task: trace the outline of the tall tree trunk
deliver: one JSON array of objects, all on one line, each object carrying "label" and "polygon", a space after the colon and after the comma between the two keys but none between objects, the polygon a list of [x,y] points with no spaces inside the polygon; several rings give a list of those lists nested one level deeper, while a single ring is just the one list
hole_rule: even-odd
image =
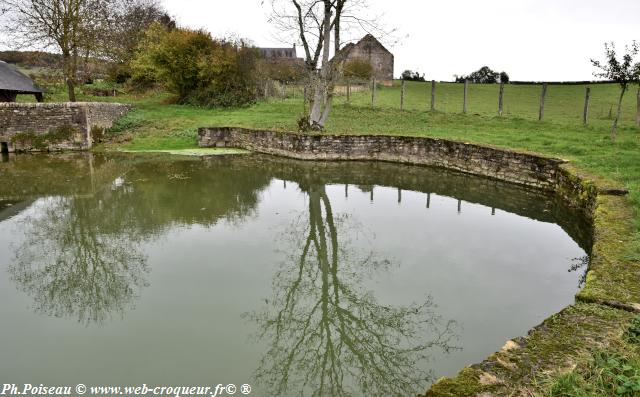
[{"label": "tall tree trunk", "polygon": [[618,104],[616,116],[613,123],[611,133],[611,138],[612,142],[616,142],[617,127],[621,114],[622,101],[625,93],[627,89],[627,86],[622,86]]},{"label": "tall tree trunk", "polygon": [[324,38],[322,60],[322,65],[319,78],[314,81],[314,98],[311,110],[309,122],[312,128],[323,130],[324,127],[323,120],[326,121],[326,117],[324,117],[327,102],[330,98],[328,94],[329,88],[329,79],[331,74],[330,65],[331,33],[331,25],[332,5],[331,1],[325,1],[323,24],[323,30]]},{"label": "tall tree trunk", "polygon": [[70,102],[76,102],[75,89],[75,79],[74,64],[71,53],[67,51],[63,51],[64,75],[68,93],[68,98]]}]

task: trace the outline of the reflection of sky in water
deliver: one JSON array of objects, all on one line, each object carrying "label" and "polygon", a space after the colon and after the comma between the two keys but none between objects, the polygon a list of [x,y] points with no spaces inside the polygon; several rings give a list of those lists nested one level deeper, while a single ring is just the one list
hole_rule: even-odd
[{"label": "reflection of sky in water", "polygon": [[[136,288],[131,305],[121,312],[111,313],[102,324],[81,324],[72,316],[56,318],[34,312],[34,297],[18,291],[8,272],[26,228],[22,221],[38,215],[53,200],[41,199],[16,216],[0,223],[0,318],[4,319],[0,349],[3,353],[0,371],[7,381],[15,383],[175,384],[248,383],[269,342],[255,337],[257,325],[240,315],[262,309],[273,297],[274,275],[285,258],[281,242],[293,220],[305,216],[310,199],[293,183],[274,179],[259,195],[257,207],[247,217],[231,221],[221,220],[211,227],[177,222],[153,238],[137,240],[134,246],[147,256],[146,287]],[[460,349],[445,355],[436,351],[432,362],[420,364],[434,369],[436,376],[452,375],[464,365],[479,361],[502,346],[507,339],[520,335],[549,315],[572,302],[580,274],[567,272],[572,259],[585,254],[560,227],[503,211],[463,201],[458,213],[458,200],[431,193],[428,209],[426,193],[402,191],[400,204],[395,188],[375,187],[372,195],[351,185],[346,199],[344,185],[328,185],[326,189],[335,218],[348,213],[348,224],[359,230],[338,230],[338,236],[348,236],[349,244],[363,255],[373,252],[378,258],[391,260],[391,269],[362,275],[361,291],[372,291],[380,304],[403,307],[431,296],[443,321],[456,320]],[[127,188],[128,194],[136,194],[136,186],[115,178],[109,189]]]}]

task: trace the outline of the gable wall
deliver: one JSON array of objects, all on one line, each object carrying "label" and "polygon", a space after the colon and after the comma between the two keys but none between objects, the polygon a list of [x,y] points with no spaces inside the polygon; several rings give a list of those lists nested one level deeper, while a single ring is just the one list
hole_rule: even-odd
[{"label": "gable wall", "polygon": [[358,59],[365,59],[370,61],[373,68],[374,75],[379,82],[393,81],[394,63],[394,56],[375,40],[376,39],[370,40],[365,39],[354,45],[347,56],[347,60]]}]

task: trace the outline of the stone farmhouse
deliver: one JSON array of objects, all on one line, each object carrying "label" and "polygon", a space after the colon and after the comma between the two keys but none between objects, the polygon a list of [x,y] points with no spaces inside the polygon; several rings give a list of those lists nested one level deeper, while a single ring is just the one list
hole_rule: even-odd
[{"label": "stone farmhouse", "polygon": [[263,60],[268,63],[275,64],[295,65],[297,66],[304,67],[304,59],[297,56],[296,46],[288,48],[258,48],[259,51]]},{"label": "stone farmhouse", "polygon": [[26,94],[35,95],[35,97],[38,102],[42,102],[44,91],[37,87],[29,77],[19,71],[14,67],[3,61],[0,61],[0,102],[15,102],[18,94]]},{"label": "stone farmhouse", "polygon": [[388,86],[393,86],[394,60],[394,55],[388,50],[371,34],[366,34],[359,42],[347,44],[342,50],[346,55],[343,64],[352,60],[357,59],[369,61],[372,67],[373,75],[379,83]]},{"label": "stone farmhouse", "polygon": [[297,53],[295,45],[290,48],[259,48],[260,53],[262,58],[271,60],[292,59],[292,60],[297,59]]}]

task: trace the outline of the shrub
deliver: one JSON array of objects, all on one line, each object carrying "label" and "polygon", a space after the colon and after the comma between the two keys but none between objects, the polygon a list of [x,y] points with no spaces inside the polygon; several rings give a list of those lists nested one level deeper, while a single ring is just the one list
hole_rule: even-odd
[{"label": "shrub", "polygon": [[249,47],[242,41],[214,40],[209,33],[200,30],[178,29],[168,30],[160,24],[154,24],[147,30],[132,64],[132,82],[135,86],[142,87],[160,83],[177,96],[178,102],[207,106],[235,106],[245,104],[254,100],[257,94],[256,63],[258,56],[257,50]]},{"label": "shrub", "polygon": [[277,81],[282,83],[289,82],[296,82],[301,80],[306,76],[304,65],[294,60],[284,59],[261,59],[258,63],[259,74],[264,78]]},{"label": "shrub", "polygon": [[373,69],[371,64],[369,61],[362,59],[356,59],[358,58],[347,61],[344,65],[343,70],[344,77],[351,78],[367,80],[371,78],[373,73]]}]

